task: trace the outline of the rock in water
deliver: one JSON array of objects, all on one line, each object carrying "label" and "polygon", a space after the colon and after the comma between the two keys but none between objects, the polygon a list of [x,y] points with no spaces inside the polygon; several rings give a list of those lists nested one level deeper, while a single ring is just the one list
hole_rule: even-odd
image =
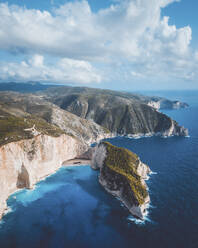
[{"label": "rock in water", "polygon": [[141,162],[138,156],[125,148],[121,148],[114,146],[108,142],[101,142],[95,149],[93,154],[92,159],[91,165],[93,169],[100,169],[99,182],[108,192],[117,197],[122,201],[124,205],[128,208],[132,215],[138,218],[143,219],[146,212],[147,205],[150,201],[149,195],[147,190],[147,186],[144,180],[148,175],[151,171],[148,166]]}]

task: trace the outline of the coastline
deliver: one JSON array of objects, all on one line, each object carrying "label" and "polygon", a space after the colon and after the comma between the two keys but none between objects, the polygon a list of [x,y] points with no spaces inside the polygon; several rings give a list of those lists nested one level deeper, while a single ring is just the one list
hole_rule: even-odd
[{"label": "coastline", "polygon": [[[42,181],[46,180],[46,179],[54,174],[60,169],[63,167],[68,167],[85,166],[90,166],[90,164],[91,160],[77,159],[73,159],[69,160],[66,160],[61,166],[51,173],[45,176],[36,182],[35,183],[31,188],[27,188],[17,189],[17,190],[12,192],[7,199],[6,202],[7,204],[7,201],[9,198],[10,197],[16,193],[21,191],[25,189],[28,190],[34,190],[36,188],[36,184],[41,182]],[[3,221],[3,217],[12,212],[12,210],[6,203],[6,206],[1,216],[0,221]]]},{"label": "coastline", "polygon": [[[40,182],[45,180],[49,177],[56,173],[57,171],[63,167],[70,167],[91,166],[90,161],[91,163],[91,160],[79,159],[73,159],[63,162],[62,166],[61,166],[52,173],[47,175],[48,176],[44,177],[40,180],[34,184],[32,188],[25,188],[28,190],[33,190],[36,188],[36,184]],[[128,206],[119,193],[120,192],[113,192],[104,187],[104,190],[114,196],[119,202],[123,204],[123,206],[127,208],[128,209],[130,214],[134,217],[134,221],[137,220],[143,222],[145,221],[147,216],[148,216],[148,210],[150,206],[150,197],[148,202],[147,200],[143,205],[142,205],[137,208],[145,207],[143,208],[146,210],[143,214],[143,218],[139,218],[138,215],[134,215],[134,211],[130,211],[132,210],[128,208]],[[3,221],[3,217],[12,212],[12,208],[11,208],[8,206],[6,206],[6,208],[4,211],[0,220],[1,222]],[[10,197],[16,193],[21,191],[25,189],[23,188],[24,189],[19,189],[14,192],[11,194],[10,194],[8,198]],[[145,179],[144,180],[146,181],[150,179],[150,177],[149,175],[156,174],[151,171],[148,175],[149,176]],[[103,186],[104,186],[101,182],[99,179],[99,183]],[[149,189],[148,187],[147,185],[147,189]],[[5,201],[7,202],[8,199]]]},{"label": "coastline", "polygon": [[62,165],[64,161],[75,158],[81,154],[83,150],[83,146],[76,139],[64,134],[58,137],[53,137],[46,135],[40,135],[35,137],[31,139],[26,139],[15,142],[9,143],[0,147],[0,162],[1,160],[0,173],[1,179],[0,184],[2,192],[0,199],[0,219],[4,214],[7,208],[6,202],[10,195],[23,188],[30,189],[34,188],[34,185],[44,179],[48,176],[55,173]]},{"label": "coastline", "polygon": [[[56,162],[60,165],[51,166],[54,168],[49,172],[51,173],[46,173],[44,176],[36,178],[36,179],[33,184],[32,184],[28,187],[27,188],[31,190],[32,189],[34,188],[35,184],[43,180],[49,176],[55,173],[56,173],[57,170],[63,166],[78,166],[89,165],[90,167],[91,160],[89,159],[78,159],[74,158],[72,159],[66,160],[63,162],[58,161]],[[146,138],[144,137],[160,136],[163,138],[163,137],[162,133],[154,133],[140,134],[142,133],[131,135],[119,135],[115,133],[113,133],[109,135],[108,139],[109,138],[124,137],[133,139]],[[2,205],[2,210],[0,213],[0,217],[1,219],[4,215],[4,211],[5,213],[7,210],[7,206],[5,203],[5,207],[3,206]],[[11,190],[6,200],[6,203],[9,197],[17,191],[21,189]],[[29,142],[31,140],[22,140],[17,143]],[[12,143],[5,145],[8,146],[13,145],[18,142],[12,142]],[[108,138],[106,137],[100,137],[100,140]],[[174,136],[176,135],[172,135],[170,136]],[[97,138],[97,142],[99,141]],[[38,136],[37,138],[39,138]],[[55,139],[57,139],[56,137]]]},{"label": "coastline", "polygon": [[[168,138],[175,137],[180,137],[189,138],[190,136],[188,132],[189,130],[183,127],[180,127],[185,129],[183,130],[187,130],[186,131],[185,135],[178,132],[174,132],[173,126],[171,126],[170,128],[162,132],[151,132],[145,133],[129,134],[125,134],[111,133],[108,138],[104,138],[104,139],[108,139],[120,137],[125,137],[131,139],[149,138],[152,137]],[[99,142],[94,142],[97,143]],[[172,124],[173,125],[173,121]]]},{"label": "coastline", "polygon": [[[90,166],[91,162],[91,160],[89,159],[78,159],[74,158],[74,159],[65,160],[65,161],[60,163],[60,165],[56,165],[54,168],[54,170],[51,170],[50,173],[47,174],[42,177],[38,178],[40,180],[36,180],[28,189],[34,189],[34,186],[39,182],[46,179],[49,176],[55,173],[59,169],[63,166],[82,166],[86,165]],[[140,133],[132,135],[120,135],[113,133],[108,137],[109,138],[124,137],[132,139],[138,139],[148,137],[159,136],[163,138],[165,138],[162,133],[150,133],[142,134]],[[2,212],[1,210],[0,216],[0,220],[6,214],[7,210],[7,205],[5,205],[5,207]],[[20,189],[17,189],[11,192],[6,200],[6,203],[9,197]],[[106,139],[107,137],[100,137],[101,139],[99,140]],[[175,136],[177,135],[169,135],[169,137]],[[24,142],[22,141],[24,140],[20,141],[18,142]],[[14,142],[10,144],[13,144],[14,146]],[[26,140],[27,142],[29,141],[27,140]],[[8,145],[10,145],[9,143]],[[97,140],[98,142],[98,139]]]}]

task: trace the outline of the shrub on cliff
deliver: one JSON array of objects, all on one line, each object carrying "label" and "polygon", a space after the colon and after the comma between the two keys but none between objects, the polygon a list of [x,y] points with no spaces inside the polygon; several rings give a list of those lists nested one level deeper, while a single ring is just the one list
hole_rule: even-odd
[{"label": "shrub on cliff", "polygon": [[114,146],[108,142],[103,142],[106,148],[106,157],[104,162],[107,167],[117,173],[125,177],[129,184],[136,200],[140,205],[143,204],[145,199],[148,195],[148,193],[145,186],[142,184],[141,179],[137,172],[137,168],[140,162],[138,156],[130,151],[124,148],[121,148]]}]

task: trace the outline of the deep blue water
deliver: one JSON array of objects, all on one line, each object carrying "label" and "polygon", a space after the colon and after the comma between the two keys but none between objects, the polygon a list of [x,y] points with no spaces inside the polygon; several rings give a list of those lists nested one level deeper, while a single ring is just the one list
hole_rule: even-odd
[{"label": "deep blue water", "polygon": [[[6,215],[0,225],[0,248],[35,248],[39,247],[62,248],[87,248],[92,247],[103,248],[142,248],[198,248],[198,242],[198,92],[162,92],[170,98],[183,100],[191,104],[190,108],[165,112],[190,130],[190,138],[174,137],[165,139],[157,137],[137,139],[119,138],[110,140],[114,145],[125,147],[137,153],[144,162],[148,164],[155,173],[147,183],[149,187],[151,199],[151,207],[145,223],[137,223],[131,220],[128,212],[117,199],[106,193],[97,181],[97,172],[91,170],[88,166],[78,167],[61,168],[57,173],[40,182],[34,190],[23,190],[11,196],[8,201],[8,205],[12,208],[12,212]],[[159,91],[157,95],[163,95]]]}]

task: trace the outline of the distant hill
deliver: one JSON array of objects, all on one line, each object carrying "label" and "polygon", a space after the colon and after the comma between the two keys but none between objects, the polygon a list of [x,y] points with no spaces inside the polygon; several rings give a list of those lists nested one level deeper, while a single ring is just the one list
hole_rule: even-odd
[{"label": "distant hill", "polygon": [[[33,93],[39,91],[45,90],[49,88],[54,87],[54,85],[48,85],[42,84],[38,82],[31,82],[23,83],[10,82],[6,83],[0,83],[0,91],[14,91],[24,93]],[[56,87],[58,87],[57,85]]]}]

